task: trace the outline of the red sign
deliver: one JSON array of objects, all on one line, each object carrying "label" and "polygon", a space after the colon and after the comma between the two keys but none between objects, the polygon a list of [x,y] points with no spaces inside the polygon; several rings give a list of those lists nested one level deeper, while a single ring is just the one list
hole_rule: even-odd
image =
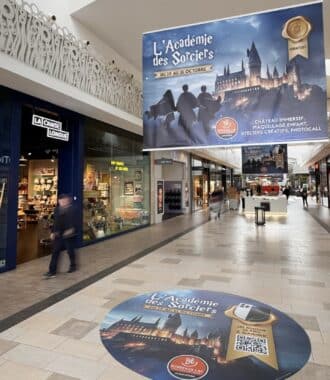
[{"label": "red sign", "polygon": [[223,139],[228,139],[233,137],[237,134],[238,130],[238,125],[236,120],[232,118],[228,117],[222,117],[216,124],[216,125],[215,129],[218,136]]},{"label": "red sign", "polygon": [[209,369],[208,364],[204,360],[199,357],[192,355],[181,355],[173,358],[169,361],[168,366],[168,372],[174,377],[181,380],[184,379],[192,379],[196,380],[204,378],[207,374]]}]

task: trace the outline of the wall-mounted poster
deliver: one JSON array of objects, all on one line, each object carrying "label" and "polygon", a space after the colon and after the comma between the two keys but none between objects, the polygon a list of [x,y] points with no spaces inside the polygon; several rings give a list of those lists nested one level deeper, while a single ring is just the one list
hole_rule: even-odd
[{"label": "wall-mounted poster", "polygon": [[135,181],[142,181],[143,175],[143,170],[141,169],[137,169],[139,170],[135,170]]},{"label": "wall-mounted poster", "polygon": [[100,333],[103,344],[112,356],[123,365],[147,379],[162,380],[192,380],[277,380],[289,378],[302,368],[308,360],[311,352],[310,341],[305,331],[292,319],[287,315],[269,305],[245,297],[224,293],[191,289],[175,289],[142,294],[124,301],[107,314],[101,326]]},{"label": "wall-mounted poster", "polygon": [[124,195],[134,195],[134,182],[132,181],[128,181],[124,182]]},{"label": "wall-mounted poster", "polygon": [[157,212],[158,214],[162,214],[164,211],[164,181],[159,180],[158,182],[157,180]]},{"label": "wall-mounted poster", "polygon": [[135,195],[142,195],[143,193],[142,183],[135,183]]},{"label": "wall-mounted poster", "polygon": [[242,173],[245,174],[282,174],[288,172],[288,165],[287,144],[278,144],[276,145],[268,145],[250,146],[242,147]]},{"label": "wall-mounted poster", "polygon": [[328,140],[328,131],[326,117],[326,84],[322,13],[322,3],[314,3],[255,14],[147,33],[143,35],[144,115],[144,150],[155,150],[165,148],[210,147],[294,141]]}]

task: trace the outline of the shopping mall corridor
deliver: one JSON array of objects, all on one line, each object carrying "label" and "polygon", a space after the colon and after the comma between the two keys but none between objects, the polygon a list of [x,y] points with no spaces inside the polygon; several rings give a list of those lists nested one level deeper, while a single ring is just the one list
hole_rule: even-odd
[{"label": "shopping mall corridor", "polygon": [[[302,206],[300,199],[291,198],[288,208],[288,217],[269,219],[264,226],[256,226],[253,219],[248,219],[234,211],[228,211],[218,220],[212,220],[202,225],[120,269],[1,333],[0,338],[0,379],[67,380],[82,379],[115,380],[131,380],[144,378],[117,363],[105,349],[100,339],[100,325],[108,311],[119,303],[138,294],[170,289],[200,289],[230,293],[251,298],[268,304],[286,313],[298,322],[308,333],[312,346],[312,354],[308,364],[291,379],[318,380],[330,380],[330,235]],[[60,282],[61,277],[47,281]]]}]

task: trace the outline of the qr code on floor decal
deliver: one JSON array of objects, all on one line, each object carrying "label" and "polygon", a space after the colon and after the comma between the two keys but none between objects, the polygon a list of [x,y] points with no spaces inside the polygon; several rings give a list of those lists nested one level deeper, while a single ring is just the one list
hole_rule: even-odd
[{"label": "qr code on floor decal", "polygon": [[253,336],[236,334],[235,345],[234,349],[237,351],[249,353],[253,354],[265,355],[269,355],[268,342],[267,338],[264,338]]}]

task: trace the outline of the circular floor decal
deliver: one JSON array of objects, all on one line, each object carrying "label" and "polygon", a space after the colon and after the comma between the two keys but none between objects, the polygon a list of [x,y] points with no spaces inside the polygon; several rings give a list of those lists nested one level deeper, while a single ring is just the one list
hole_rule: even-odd
[{"label": "circular floor decal", "polygon": [[224,293],[196,290],[171,290],[140,295],[122,303],[109,312],[101,326],[100,334],[104,345],[114,358],[127,367],[149,379],[160,380],[180,379],[231,380],[259,380],[286,379],[301,369],[308,360],[311,350],[309,338],[303,329],[293,320],[283,313],[267,305],[251,299]]}]

